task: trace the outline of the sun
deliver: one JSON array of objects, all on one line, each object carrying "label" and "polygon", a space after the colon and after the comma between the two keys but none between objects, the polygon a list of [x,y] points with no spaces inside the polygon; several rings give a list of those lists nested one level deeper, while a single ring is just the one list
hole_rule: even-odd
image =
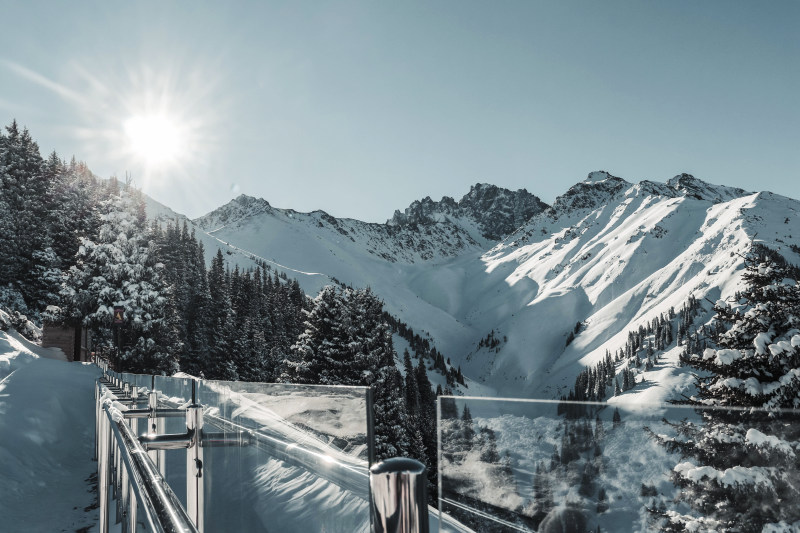
[{"label": "sun", "polygon": [[166,115],[160,114],[156,115],[142,115],[134,116],[125,121],[124,128],[130,151],[133,155],[142,158],[148,167],[161,167],[176,163],[184,156],[186,148],[186,136],[177,122]]}]

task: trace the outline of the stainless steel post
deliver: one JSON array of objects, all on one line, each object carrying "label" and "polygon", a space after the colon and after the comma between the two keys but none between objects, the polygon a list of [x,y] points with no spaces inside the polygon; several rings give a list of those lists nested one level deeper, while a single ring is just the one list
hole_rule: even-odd
[{"label": "stainless steel post", "polygon": [[[148,424],[147,433],[164,434],[163,427],[164,423],[162,419],[156,417],[156,411],[158,408],[158,392],[152,389],[148,398],[148,405],[151,411],[151,416],[148,420]],[[159,450],[148,450],[148,454],[153,462],[157,467],[160,473],[163,475],[165,474],[163,460],[164,452]]]},{"label": "stainless steel post", "polygon": [[118,500],[118,511],[117,522],[121,524],[122,533],[127,533],[128,519],[128,515],[127,511],[130,502],[129,497],[129,479],[127,470],[121,460],[119,460],[120,470],[119,477],[121,486],[120,497]]},{"label": "stainless steel post", "polygon": [[[131,486],[129,489],[129,494],[128,519],[128,533],[136,533],[137,525],[137,500],[134,494],[132,483],[135,481],[131,480]],[[132,418],[127,421],[134,435],[138,434],[138,419]],[[139,394],[138,387],[132,387],[131,396],[134,400],[138,398]]]},{"label": "stainless steel post", "polygon": [[204,492],[203,483],[204,479],[202,437],[203,417],[202,406],[194,403],[187,408],[186,417],[187,433],[192,434],[192,444],[187,450],[186,463],[187,512],[197,528],[202,533],[204,529]]},{"label": "stainless steel post", "polygon": [[114,438],[113,442],[114,456],[114,495],[116,506],[115,523],[120,523],[122,516],[122,511],[121,507],[122,503],[122,482],[122,471],[121,451],[119,447],[119,443]]},{"label": "stainless steel post", "polygon": [[108,503],[109,481],[109,455],[110,451],[109,446],[110,433],[108,430],[108,423],[104,415],[99,422],[99,439],[100,449],[98,455],[98,479],[99,513],[99,525],[100,533],[108,533],[109,528],[108,519],[108,515],[109,507]]},{"label": "stainless steel post", "polygon": [[394,458],[377,463],[370,468],[370,480],[373,533],[429,533],[427,502],[427,482],[424,465],[418,461],[407,458]]},{"label": "stainless steel post", "polygon": [[100,386],[99,381],[95,381],[95,408],[96,412],[95,427],[95,440],[94,455],[93,460],[99,460],[99,435],[100,407],[99,401],[100,395]]},{"label": "stainless steel post", "polygon": [[141,446],[137,437],[125,422],[121,412],[107,404],[103,407],[109,422],[110,433],[122,447],[122,460],[129,472],[133,473],[136,484],[134,488],[137,499],[142,505],[141,511],[148,531],[154,531],[182,533],[199,533],[178,499]]},{"label": "stainless steel post", "polygon": [[[127,516],[126,512],[128,501],[128,478],[126,469],[121,458],[123,451],[117,442],[117,457],[116,461],[117,467],[117,479],[116,477],[118,491],[117,500],[117,511],[116,522],[121,523],[122,533],[126,533]],[[128,386],[127,383],[123,383],[123,394],[126,394]]]},{"label": "stainless steel post", "polygon": [[138,509],[138,503],[136,497],[131,497],[131,503],[129,515],[129,525],[128,529],[129,533],[136,533],[137,529],[137,523],[138,517],[137,513]]}]

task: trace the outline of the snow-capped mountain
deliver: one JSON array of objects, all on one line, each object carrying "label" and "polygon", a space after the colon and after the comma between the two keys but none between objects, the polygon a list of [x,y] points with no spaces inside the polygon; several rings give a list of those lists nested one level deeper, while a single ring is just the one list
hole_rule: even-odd
[{"label": "snow-capped mountain", "polygon": [[[447,196],[437,203],[428,197],[412,203],[402,214],[399,210],[386,224],[367,223],[351,219],[338,219],[322,211],[299,213],[293,210],[274,208],[265,200],[241,195],[227,204],[195,221],[202,230],[219,238],[240,231],[247,233],[257,232],[267,236],[275,234],[273,225],[280,224],[279,228],[315,240],[321,238],[339,246],[343,239],[377,257],[389,262],[412,263],[423,261],[435,261],[464,254],[471,251],[484,250],[516,229],[532,216],[543,211],[548,206],[524,189],[514,192],[491,185],[477,184],[458,202]],[[345,243],[345,248],[353,247]]]},{"label": "snow-capped mountain", "polygon": [[[302,213],[273,207],[265,200],[243,196],[192,222],[210,257],[221,245],[231,261],[244,265],[258,257],[299,280],[304,289],[312,294],[333,279],[356,286],[369,286],[385,300],[387,310],[420,332],[429,334],[438,349],[474,381],[469,393],[507,396],[556,397],[571,385],[577,372],[624,345],[628,332],[694,297],[713,301],[732,295],[739,286],[744,254],[755,241],[779,250],[791,262],[800,263],[799,201],[766,192],[756,193],[707,183],[684,173],[663,183],[644,181],[635,184],[601,171],[591,173],[548,206],[524,189],[516,192],[478,183],[459,202],[447,197],[437,202],[425,197],[382,224],[335,218],[321,211]],[[646,379],[663,386],[636,392],[660,401],[691,382],[677,363],[677,348]],[[565,342],[572,331],[577,330],[574,342]]]},{"label": "snow-capped mountain", "polygon": [[[684,173],[662,184],[645,181],[634,184],[598,171],[557,199],[551,209],[532,218],[526,225],[481,257],[487,274],[506,283],[508,288],[531,295],[525,305],[510,313],[502,312],[488,320],[509,341],[495,354],[480,350],[468,354],[467,375],[488,375],[488,381],[502,391],[508,381],[521,384],[515,389],[538,395],[553,396],[572,381],[577,369],[596,363],[608,349],[613,352],[624,344],[628,333],[672,308],[678,309],[691,295],[713,301],[732,295],[737,288],[745,254],[753,242],[761,242],[781,251],[794,263],[800,258],[789,246],[798,242],[798,202],[769,193],[751,193],[738,189],[710,185]],[[644,379],[671,383],[670,388],[685,386],[686,380],[673,380],[680,371],[676,365],[655,370]],[[460,314],[468,317],[490,312],[480,304]],[[651,390],[658,400],[669,396],[674,390]],[[566,340],[579,322],[577,337],[567,346]],[[671,358],[677,362],[677,349]]]}]

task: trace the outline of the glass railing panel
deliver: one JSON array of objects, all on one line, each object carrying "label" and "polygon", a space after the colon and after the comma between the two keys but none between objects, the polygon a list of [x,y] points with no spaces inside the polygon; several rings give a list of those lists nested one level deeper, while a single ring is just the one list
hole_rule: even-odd
[{"label": "glass railing panel", "polygon": [[797,412],[699,408],[667,404],[617,403],[611,404],[453,397],[439,398],[439,458],[441,531],[506,531],[590,531],[613,532],[675,530],[715,531],[732,529],[789,531],[800,525],[800,461],[800,417]]},{"label": "glass railing panel", "polygon": [[206,530],[304,532],[309,531],[346,532],[369,531],[368,482],[369,435],[367,417],[369,407],[366,387],[334,387],[213,381],[202,381],[198,389],[198,400],[204,407],[204,434],[208,440],[203,447],[205,519]]},{"label": "glass railing panel", "polygon": [[122,380],[127,383],[138,388],[140,395],[149,392],[152,386],[153,376],[148,374],[121,373]]},{"label": "glass railing panel", "polygon": [[154,378],[154,389],[159,391],[160,399],[171,404],[183,406],[189,403],[192,398],[192,385],[193,379],[186,377],[172,377],[156,375]]},{"label": "glass railing panel", "polygon": [[[154,376],[154,388],[159,394],[158,408],[181,408],[191,404],[193,379],[184,377]],[[176,450],[160,450],[158,463],[160,471],[185,508],[187,503],[186,494],[186,450],[181,448]],[[187,429],[185,416],[157,418],[157,433],[178,434],[186,433]]]}]

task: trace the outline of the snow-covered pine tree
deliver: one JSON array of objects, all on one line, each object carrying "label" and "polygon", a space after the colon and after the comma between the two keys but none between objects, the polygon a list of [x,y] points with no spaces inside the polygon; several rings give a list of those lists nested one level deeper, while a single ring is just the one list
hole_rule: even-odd
[{"label": "snow-covered pine tree", "polygon": [[[429,380],[424,358],[420,358],[415,369],[417,390],[419,391],[419,410],[417,418],[417,423],[426,444],[426,460],[418,459],[426,464],[429,482],[429,496],[434,499],[438,498],[436,488],[438,481],[437,469],[438,465],[437,444],[437,426],[436,403],[437,394],[435,393]],[[452,394],[452,391],[448,389],[444,394]],[[440,394],[441,396],[441,386],[439,385]]]},{"label": "snow-covered pine tree", "polygon": [[406,349],[403,355],[404,359],[405,381],[405,389],[407,409],[410,415],[415,416],[419,415],[420,405],[420,394],[417,382],[416,374],[408,350]]},{"label": "snow-covered pine tree", "polygon": [[176,314],[179,318],[176,329],[181,346],[180,361],[182,371],[195,375],[212,376],[206,373],[211,365],[209,360],[211,319],[210,312],[210,295],[209,291],[202,244],[198,242],[185,221],[180,230],[176,221],[168,223],[164,232],[160,227],[151,229],[151,238],[155,240],[158,253],[158,261],[164,264],[164,276],[172,290]]},{"label": "snow-covered pine tree", "polygon": [[403,389],[402,376],[395,366],[391,364],[382,366],[378,371],[377,378],[373,386],[375,433],[375,458],[379,460],[401,456],[411,456],[411,443],[407,430],[407,413],[405,403],[402,395],[397,393]]},{"label": "snow-covered pine tree", "polygon": [[701,411],[702,423],[686,422],[674,425],[681,438],[674,440],[652,435],[671,451],[679,452],[684,460],[674,468],[673,481],[680,488],[679,497],[693,512],[655,509],[651,511],[662,530],[675,531],[694,528],[738,531],[787,530],[800,528],[800,509],[793,503],[800,499],[800,463],[799,457],[800,420],[794,410],[800,407],[800,288],[796,270],[774,252],[761,246],[754,246],[747,258],[743,278],[747,286],[734,303],[720,301],[715,305],[716,321],[723,326],[716,348],[708,348],[699,354],[685,354],[684,362],[702,372],[697,384],[697,393],[688,404],[721,408]]},{"label": "snow-covered pine tree", "polygon": [[306,383],[356,385],[368,385],[373,387],[376,458],[381,459],[401,455],[410,455],[411,442],[408,431],[408,414],[406,408],[403,379],[394,362],[394,352],[391,334],[387,323],[383,320],[382,303],[370,290],[340,290],[333,286],[326,286],[314,300],[310,311],[306,312],[305,330],[298,338],[284,362],[282,379],[289,382]]},{"label": "snow-covered pine tree", "polygon": [[125,308],[125,324],[122,328],[123,348],[120,357],[121,368],[127,371],[164,373],[171,374],[178,368],[177,353],[180,348],[174,326],[171,297],[162,273],[163,265],[155,262],[156,252],[154,243],[146,238],[141,212],[143,201],[139,192],[129,185],[122,188],[118,196],[112,196],[106,201],[97,240],[84,238],[77,254],[77,264],[70,269],[61,292],[61,306],[66,319],[76,320],[93,329],[96,343],[112,345],[112,316],[114,306],[120,305]]},{"label": "snow-covered pine tree", "polygon": [[50,210],[50,227],[52,247],[59,259],[64,271],[74,264],[76,254],[80,245],[80,238],[85,237],[95,241],[100,224],[98,207],[101,188],[97,180],[84,163],[78,161],[73,157],[69,163],[57,163],[51,155],[46,164],[46,172],[51,176],[53,188]]},{"label": "snow-covered pine tree", "polygon": [[305,330],[291,347],[290,355],[284,362],[284,372],[282,378],[293,383],[324,384],[354,384],[345,382],[345,367],[351,362],[347,358],[348,354],[350,313],[342,295],[335,287],[330,285],[323,288],[314,300],[312,309],[308,311],[305,323]]},{"label": "snow-covered pine tree", "polygon": [[[388,325],[383,318],[383,302],[369,289],[345,290],[350,310],[350,345],[352,363],[346,375],[358,382],[353,384],[372,385],[375,408],[375,456],[379,460],[397,456],[415,456],[424,462],[424,450],[412,451],[412,438],[417,438],[417,431],[411,430],[405,398],[403,379],[395,364],[395,355],[391,332]],[[424,434],[420,431],[420,438]]]},{"label": "snow-covered pine tree", "polygon": [[36,275],[50,260],[51,254],[35,254],[45,251],[50,244],[47,222],[48,186],[43,169],[44,165],[37,143],[32,139],[27,129],[21,129],[14,120],[6,129],[7,134],[4,138],[0,152],[0,205],[3,210],[0,216],[4,221],[0,230],[0,286],[11,286],[18,291],[31,311],[43,307],[41,300],[43,293]]},{"label": "snow-covered pine tree", "polygon": [[211,379],[234,380],[238,379],[238,373],[235,365],[230,356],[234,319],[231,304],[229,287],[230,283],[229,277],[226,273],[224,256],[219,248],[216,255],[212,260],[208,273],[208,282],[210,302],[208,338],[209,352],[208,357],[203,369],[204,375]]}]

